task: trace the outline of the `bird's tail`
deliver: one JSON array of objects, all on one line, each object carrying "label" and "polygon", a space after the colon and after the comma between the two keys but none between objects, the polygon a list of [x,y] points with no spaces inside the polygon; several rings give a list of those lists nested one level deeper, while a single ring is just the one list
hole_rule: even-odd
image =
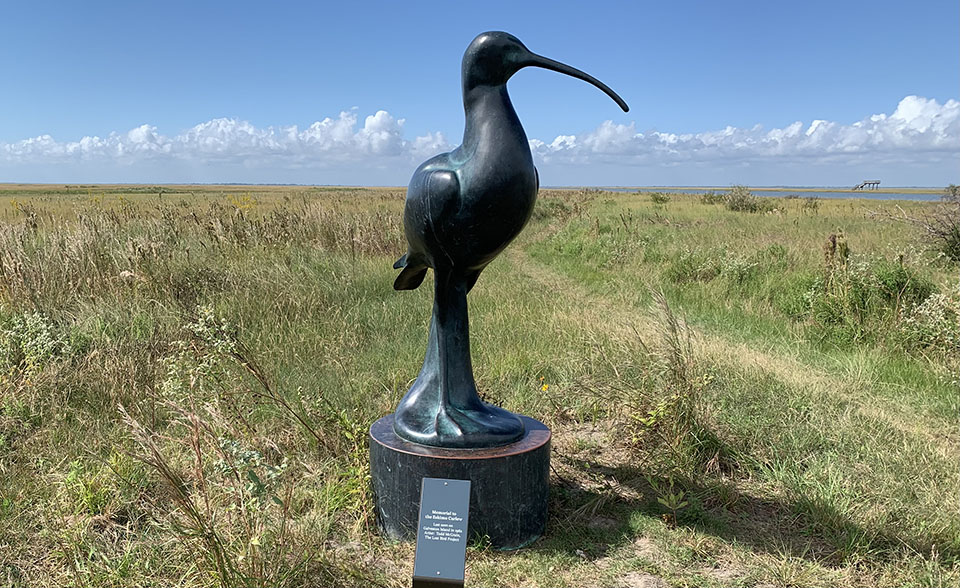
[{"label": "bird's tail", "polygon": [[394,263],[394,269],[403,269],[394,282],[394,290],[409,290],[416,289],[421,284],[425,277],[428,267],[422,264],[408,264],[408,255],[406,253]]}]

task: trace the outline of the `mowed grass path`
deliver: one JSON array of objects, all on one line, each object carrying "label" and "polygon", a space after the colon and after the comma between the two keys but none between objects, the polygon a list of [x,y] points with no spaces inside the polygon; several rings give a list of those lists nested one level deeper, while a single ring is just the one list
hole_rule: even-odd
[{"label": "mowed grass path", "polygon": [[[469,586],[953,586],[960,583],[960,389],[956,380],[957,350],[924,336],[910,312],[935,292],[952,294],[958,268],[921,249],[909,226],[880,221],[869,212],[897,202],[779,200],[774,211],[749,215],[680,194],[657,204],[647,195],[544,190],[534,219],[520,239],[486,270],[470,298],[475,372],[484,398],[546,421],[555,432],[551,512],[547,535],[527,550],[498,554],[478,538],[468,551]],[[403,250],[400,220],[403,191],[244,187],[6,187],[0,190],[0,326],[5,334],[0,363],[0,576],[11,585],[409,585],[414,546],[387,542],[374,533],[366,466],[366,426],[393,408],[420,368],[430,307],[430,283],[412,293],[393,293],[391,263]],[[823,250],[828,236],[840,232],[851,253],[842,259]]]}]

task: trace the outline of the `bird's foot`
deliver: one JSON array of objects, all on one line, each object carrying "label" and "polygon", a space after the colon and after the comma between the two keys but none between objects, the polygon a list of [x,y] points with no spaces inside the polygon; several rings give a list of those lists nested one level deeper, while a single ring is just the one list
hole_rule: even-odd
[{"label": "bird's foot", "polygon": [[412,404],[402,402],[396,411],[394,426],[397,435],[406,440],[425,445],[448,448],[485,448],[505,445],[518,440],[523,436],[524,428],[522,421],[518,416],[502,408],[481,402],[470,408],[458,408],[448,405],[432,407],[426,411]]}]

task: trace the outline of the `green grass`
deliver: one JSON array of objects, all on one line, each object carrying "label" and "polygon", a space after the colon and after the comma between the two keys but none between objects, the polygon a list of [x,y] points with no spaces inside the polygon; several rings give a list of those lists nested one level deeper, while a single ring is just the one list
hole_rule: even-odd
[{"label": "green grass", "polygon": [[[473,357],[479,388],[486,399],[546,421],[555,433],[550,519],[546,536],[526,550],[500,554],[477,542],[468,549],[468,584],[488,586],[642,586],[658,578],[677,586],[953,586],[960,583],[960,480],[956,468],[960,455],[960,327],[950,305],[957,301],[957,267],[927,251],[910,225],[879,221],[873,210],[922,211],[931,204],[903,202],[764,200],[759,212],[739,212],[689,196],[544,190],[526,233],[487,269],[470,297]],[[365,432],[370,423],[394,408],[420,369],[431,300],[430,284],[414,292],[393,292],[391,263],[403,250],[400,189],[330,189],[199,186],[5,186],[0,188],[0,576],[13,586],[70,585],[409,585],[414,546],[386,541],[375,533],[369,494]],[[830,234],[840,235],[850,253],[824,249]],[[669,488],[682,493],[682,506],[667,508]]]}]

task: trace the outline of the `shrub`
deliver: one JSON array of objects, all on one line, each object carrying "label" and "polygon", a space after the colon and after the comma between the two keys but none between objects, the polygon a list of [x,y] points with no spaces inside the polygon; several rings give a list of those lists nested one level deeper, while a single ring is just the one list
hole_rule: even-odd
[{"label": "shrub", "polygon": [[960,283],[953,290],[946,293],[934,293],[921,302],[904,311],[900,329],[905,342],[908,346],[954,357],[960,360]]},{"label": "shrub", "polygon": [[562,200],[555,198],[539,198],[532,215],[532,220],[554,219],[558,219],[562,220],[570,216],[572,210],[570,206]]},{"label": "shrub", "polygon": [[55,359],[68,351],[68,341],[55,327],[51,320],[43,313],[36,312],[14,316],[7,329],[0,329],[0,372],[5,371],[9,374],[18,373],[28,378],[36,375]]},{"label": "shrub", "polygon": [[699,199],[701,203],[710,205],[721,204],[725,203],[726,199],[726,194],[720,193],[713,191],[709,191],[700,194]]},{"label": "shrub", "polygon": [[950,184],[944,189],[944,193],[942,197],[944,201],[952,202],[956,202],[960,201],[960,185]]},{"label": "shrub", "polygon": [[934,210],[923,217],[914,221],[925,231],[932,242],[933,246],[950,259],[956,262],[960,262],[960,186],[952,184],[944,189],[940,203]]},{"label": "shrub", "polygon": [[806,213],[817,214],[820,204],[820,199],[815,196],[804,198],[801,207],[802,212]]},{"label": "shrub", "polygon": [[684,248],[671,262],[664,270],[664,276],[670,281],[678,284],[692,282],[708,282],[721,274],[723,267],[722,260],[724,253],[715,251],[693,250]]},{"label": "shrub", "polygon": [[824,275],[812,282],[804,296],[809,316],[820,330],[822,338],[830,337],[847,342],[877,339],[885,339],[898,322],[904,309],[912,308],[921,304],[936,291],[935,285],[915,268],[900,261],[891,261],[884,258],[858,258],[852,255],[848,261],[840,262],[840,258],[835,258],[832,263],[828,258]]},{"label": "shrub", "polygon": [[660,205],[668,202],[672,199],[669,194],[662,192],[654,192],[650,194],[651,201],[655,204]]},{"label": "shrub", "polygon": [[930,215],[928,232],[938,245],[941,252],[954,261],[960,262],[960,186],[952,184],[945,189],[940,206]]},{"label": "shrub", "polygon": [[764,207],[760,199],[751,193],[747,187],[742,185],[734,185],[726,197],[725,205],[728,209],[734,211],[755,213],[764,211],[766,207]]},{"label": "shrub", "polygon": [[960,186],[952,184],[944,189],[940,202],[931,208],[916,216],[912,216],[901,209],[900,215],[894,215],[883,213],[872,213],[876,216],[886,219],[909,223],[920,229],[926,236],[924,246],[937,251],[946,258],[955,262],[960,262]]}]

